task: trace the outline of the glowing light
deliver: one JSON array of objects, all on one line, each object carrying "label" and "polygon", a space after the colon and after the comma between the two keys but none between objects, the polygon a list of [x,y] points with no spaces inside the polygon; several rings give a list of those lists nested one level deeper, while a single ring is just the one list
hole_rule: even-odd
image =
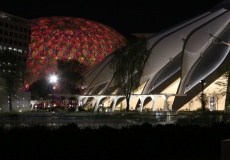
[{"label": "glowing light", "polygon": [[52,83],[56,83],[58,78],[57,77],[56,75],[51,75],[50,78],[50,82]]}]

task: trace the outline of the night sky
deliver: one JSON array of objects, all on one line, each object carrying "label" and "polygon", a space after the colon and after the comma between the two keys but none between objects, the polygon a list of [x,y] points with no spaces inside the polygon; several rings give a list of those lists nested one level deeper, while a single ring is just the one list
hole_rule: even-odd
[{"label": "night sky", "polygon": [[104,24],[113,28],[123,35],[127,35],[131,33],[155,33],[161,31],[186,20],[193,17],[197,16],[211,9],[221,2],[224,2],[221,0],[189,0],[191,1],[184,0],[182,3],[181,0],[140,0],[136,1],[126,0],[80,0],[65,0],[61,1],[38,0],[34,1],[32,0],[28,1],[22,0],[15,1],[3,0],[0,5],[0,11],[28,19],[38,18],[42,17],[59,16],[69,16],[78,18],[82,18],[92,20]]}]

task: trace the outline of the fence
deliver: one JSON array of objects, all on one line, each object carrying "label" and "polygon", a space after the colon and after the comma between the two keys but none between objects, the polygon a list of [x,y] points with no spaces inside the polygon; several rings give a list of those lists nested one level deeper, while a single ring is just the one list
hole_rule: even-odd
[{"label": "fence", "polygon": [[157,111],[155,112],[116,112],[112,113],[88,112],[67,113],[61,112],[29,112],[9,114],[0,113],[0,125],[5,127],[22,126],[43,125],[47,125],[55,127],[71,123],[75,123],[80,127],[89,127],[96,128],[105,125],[112,127],[119,128],[131,126],[136,125],[141,125],[145,123],[148,123],[154,126],[157,125],[175,124],[180,125],[195,125],[210,126],[216,123],[224,122],[225,123],[230,123],[230,113],[226,112],[212,112],[208,111],[202,112],[183,112],[161,111]]}]

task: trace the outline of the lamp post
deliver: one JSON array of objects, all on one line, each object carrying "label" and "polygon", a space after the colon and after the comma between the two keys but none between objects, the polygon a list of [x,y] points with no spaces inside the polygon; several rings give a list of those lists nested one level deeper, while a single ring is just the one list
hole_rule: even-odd
[{"label": "lamp post", "polygon": [[52,109],[53,110],[54,101],[53,103],[54,99],[54,95],[56,87],[55,86],[57,82],[57,76],[55,75],[51,75],[50,78],[50,84],[51,82],[53,86],[52,87],[53,91],[52,96],[52,102],[51,103],[52,107],[51,105]]},{"label": "lamp post", "polygon": [[205,111],[205,104],[206,102],[205,101],[206,97],[204,93],[204,85],[206,84],[204,79],[200,81],[201,85],[201,98],[202,110]]}]

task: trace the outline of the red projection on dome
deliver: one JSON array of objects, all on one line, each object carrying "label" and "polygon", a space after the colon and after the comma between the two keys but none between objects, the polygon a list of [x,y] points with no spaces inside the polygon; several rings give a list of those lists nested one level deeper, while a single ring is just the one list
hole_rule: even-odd
[{"label": "red projection on dome", "polygon": [[30,84],[39,79],[42,73],[49,74],[57,71],[57,60],[76,60],[87,67],[87,70],[92,69],[91,68],[98,63],[114,51],[124,46],[126,42],[125,38],[121,35],[115,30],[109,27],[99,23],[93,21],[80,18],[64,17],[47,17],[45,18],[32,19],[31,38],[31,42],[29,48],[29,52],[27,61],[27,65],[28,71],[30,75],[30,82],[27,82]]}]

